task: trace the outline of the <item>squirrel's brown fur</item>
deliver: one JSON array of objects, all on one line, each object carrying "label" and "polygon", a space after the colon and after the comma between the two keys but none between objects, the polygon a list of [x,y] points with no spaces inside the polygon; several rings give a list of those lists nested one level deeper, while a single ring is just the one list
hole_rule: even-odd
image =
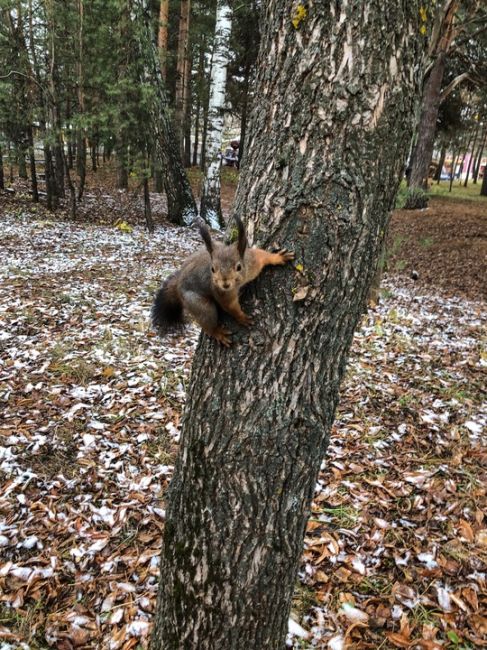
[{"label": "squirrel's brown fur", "polygon": [[241,220],[237,218],[238,238],[236,244],[224,245],[213,241],[206,225],[202,221],[199,227],[206,249],[196,252],[185,261],[180,269],[166,280],[156,296],[152,310],[152,323],[163,334],[170,329],[183,325],[185,311],[200,325],[204,332],[213,337],[227,347],[231,343],[230,332],[218,322],[218,307],[232,316],[236,321],[245,326],[252,325],[252,319],[242,311],[239,302],[239,292],[242,287],[256,278],[266,265],[282,265],[294,258],[294,253],[283,249],[274,254],[258,248],[248,248],[245,230]]}]

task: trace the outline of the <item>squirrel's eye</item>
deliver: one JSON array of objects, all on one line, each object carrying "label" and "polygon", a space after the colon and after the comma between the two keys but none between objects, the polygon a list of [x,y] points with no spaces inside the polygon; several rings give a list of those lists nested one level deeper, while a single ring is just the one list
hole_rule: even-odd
[{"label": "squirrel's eye", "polygon": [[243,266],[239,263],[237,263],[236,268],[237,271],[241,271],[242,267]]},{"label": "squirrel's eye", "polygon": [[211,270],[212,271],[210,272],[215,273],[215,269],[212,265]]}]

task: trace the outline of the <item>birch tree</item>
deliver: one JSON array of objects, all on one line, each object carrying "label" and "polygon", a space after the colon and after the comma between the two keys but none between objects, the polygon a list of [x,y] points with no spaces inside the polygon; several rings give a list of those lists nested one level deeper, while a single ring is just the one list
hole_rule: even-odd
[{"label": "birch tree", "polygon": [[242,300],[256,324],[244,331],[231,322],[224,323],[233,330],[233,346],[227,350],[202,335],[195,357],[182,427],[181,448],[169,492],[152,650],[244,650],[283,650],[291,601],[310,503],[338,400],[338,393],[355,327],[361,317],[408,150],[420,86],[427,35],[422,33],[420,10],[425,3],[418,0],[327,3],[311,0],[304,5],[291,0],[270,0],[263,5],[262,40],[257,66],[255,101],[250,119],[249,138],[234,211],[246,221],[250,243],[267,248],[274,242],[296,251],[296,267],[264,272]]},{"label": "birch tree", "polygon": [[231,11],[227,0],[217,0],[215,34],[210,83],[210,92],[208,114],[208,126],[206,138],[205,169],[200,208],[200,213],[203,219],[213,228],[221,228],[224,224],[221,210],[220,193],[221,186],[220,177],[222,135],[223,131],[226,83],[227,75],[227,69],[230,55]]}]

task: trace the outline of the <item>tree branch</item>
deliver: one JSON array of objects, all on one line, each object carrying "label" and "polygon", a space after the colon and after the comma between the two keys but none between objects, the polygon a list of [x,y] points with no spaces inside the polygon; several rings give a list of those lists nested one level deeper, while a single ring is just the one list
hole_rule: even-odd
[{"label": "tree branch", "polygon": [[451,93],[456,87],[456,86],[465,81],[468,80],[475,84],[479,84],[468,72],[464,72],[453,79],[446,87],[442,92],[440,96],[440,103],[442,103]]}]

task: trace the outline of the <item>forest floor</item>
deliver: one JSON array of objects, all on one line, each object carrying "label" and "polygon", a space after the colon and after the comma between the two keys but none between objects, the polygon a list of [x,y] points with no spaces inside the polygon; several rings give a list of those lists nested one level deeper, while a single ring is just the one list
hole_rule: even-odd
[{"label": "forest floor", "polygon": [[[141,197],[104,187],[90,187],[77,222],[31,205],[26,194],[0,197],[0,649],[146,648],[156,596],[161,535],[164,524],[164,493],[171,477],[187,383],[198,333],[192,325],[182,335],[159,340],[149,328],[151,299],[160,282],[199,242],[195,232],[160,224],[151,238],[143,229]],[[486,290],[487,202],[459,202],[437,197],[424,212],[396,211],[392,219],[381,302],[365,315],[356,335],[329,449],[317,484],[291,616],[302,626],[288,642],[293,648],[372,649],[408,648],[465,650],[487,646],[486,396]],[[164,209],[163,201],[153,195],[153,210],[158,224]],[[225,188],[227,205],[232,201],[232,181]]]}]

